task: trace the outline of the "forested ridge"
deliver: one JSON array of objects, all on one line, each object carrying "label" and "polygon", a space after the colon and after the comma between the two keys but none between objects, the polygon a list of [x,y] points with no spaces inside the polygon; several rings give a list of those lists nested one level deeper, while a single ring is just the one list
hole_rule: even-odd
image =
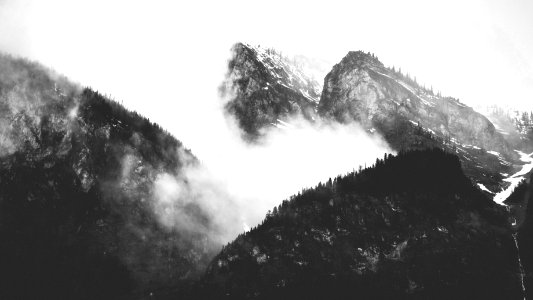
[{"label": "forested ridge", "polygon": [[378,160],[375,165],[319,184],[313,188],[304,190],[273,209],[259,226],[243,234],[224,248],[211,264],[201,284],[191,294],[214,298],[225,297],[232,299],[323,299],[331,297],[341,299],[485,299],[519,299],[521,292],[512,233],[505,210],[488,199],[462,174],[458,157],[438,149],[404,152]]}]

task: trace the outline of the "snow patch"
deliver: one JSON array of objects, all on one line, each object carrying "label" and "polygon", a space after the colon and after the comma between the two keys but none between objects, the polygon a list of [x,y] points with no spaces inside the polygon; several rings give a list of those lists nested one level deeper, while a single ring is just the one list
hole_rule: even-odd
[{"label": "snow patch", "polygon": [[485,191],[491,194],[495,194],[495,193],[491,191],[485,186],[481,183],[477,183],[477,184],[481,190]]},{"label": "snow patch", "polygon": [[495,151],[487,151],[487,153],[494,155],[498,157],[500,157],[500,153]]},{"label": "snow patch", "polygon": [[527,154],[517,150],[515,150],[520,156],[520,160],[525,163],[520,171],[507,178],[504,178],[503,180],[510,183],[510,185],[507,189],[503,190],[495,195],[494,200],[496,203],[504,205],[504,201],[508,198],[519,184],[524,178],[524,175],[528,174],[533,168],[533,153]]}]

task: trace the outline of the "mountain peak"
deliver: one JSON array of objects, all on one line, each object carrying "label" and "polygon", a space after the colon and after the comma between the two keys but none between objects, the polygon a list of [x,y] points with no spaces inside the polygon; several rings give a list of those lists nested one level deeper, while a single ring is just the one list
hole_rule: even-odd
[{"label": "mountain peak", "polygon": [[380,62],[377,56],[376,56],[372,53],[359,50],[357,51],[351,51],[342,59],[341,64],[345,64],[356,65],[361,67],[376,66],[383,67],[383,63]]}]

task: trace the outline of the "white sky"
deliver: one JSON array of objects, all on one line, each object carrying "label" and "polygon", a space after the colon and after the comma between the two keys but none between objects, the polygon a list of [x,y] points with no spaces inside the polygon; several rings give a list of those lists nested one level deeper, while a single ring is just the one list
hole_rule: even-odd
[{"label": "white sky", "polygon": [[287,53],[302,54],[336,63],[350,50],[372,51],[388,66],[394,65],[417,77],[418,81],[429,85],[472,106],[495,103],[533,109],[533,0],[483,1],[339,1],[331,0],[319,2],[307,1],[146,1],[0,0],[0,50],[37,60],[80,83],[105,93],[163,126],[181,140],[220,178],[225,178],[229,190],[245,203],[252,197],[261,205],[260,211],[250,212],[256,205],[243,210],[252,224],[260,219],[265,210],[301,188],[315,184],[320,180],[346,172],[360,164],[374,160],[387,148],[362,136],[354,140],[352,131],[344,129],[333,131],[329,128],[270,136],[270,148],[250,148],[235,140],[234,132],[228,129],[220,111],[220,101],[217,89],[224,77],[230,48],[237,40],[274,47]]}]

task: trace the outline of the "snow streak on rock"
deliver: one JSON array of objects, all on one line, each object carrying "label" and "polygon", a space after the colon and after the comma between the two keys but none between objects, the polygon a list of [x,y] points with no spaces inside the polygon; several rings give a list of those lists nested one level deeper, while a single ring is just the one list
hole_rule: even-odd
[{"label": "snow streak on rock", "polygon": [[503,202],[507,199],[518,185],[524,178],[524,176],[530,172],[533,168],[533,153],[527,154],[517,150],[515,150],[520,156],[520,160],[525,163],[520,171],[514,174],[509,177],[503,180],[512,184],[509,187],[496,194],[494,198],[494,201],[499,204],[504,204]]}]

